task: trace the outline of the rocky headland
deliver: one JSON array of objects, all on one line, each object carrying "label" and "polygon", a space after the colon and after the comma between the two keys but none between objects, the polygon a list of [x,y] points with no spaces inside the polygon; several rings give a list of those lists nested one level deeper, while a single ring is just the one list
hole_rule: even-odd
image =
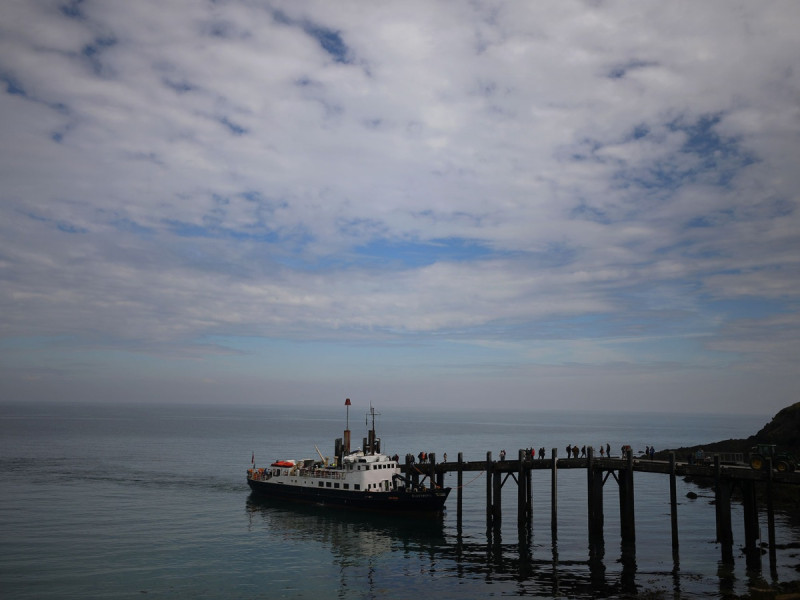
[{"label": "rocky headland", "polygon": [[[707,458],[716,454],[742,453],[746,462],[752,448],[760,443],[775,444],[779,452],[787,452],[793,454],[796,460],[800,461],[800,401],[781,410],[760,430],[752,436],[742,439],[731,439],[700,444],[694,446],[663,450],[654,454],[657,458],[667,460],[670,452],[674,452],[678,461],[686,460],[689,455],[695,456],[697,450],[702,449]],[[800,486],[776,486],[774,492],[775,507],[784,512],[793,521],[800,522]],[[709,486],[708,482],[698,480],[694,482],[702,487]]]},{"label": "rocky headland", "polygon": [[695,446],[664,450],[655,454],[658,458],[667,459],[669,452],[675,452],[677,460],[682,460],[690,454],[694,455],[701,448],[708,456],[717,453],[749,453],[752,447],[759,443],[776,444],[778,451],[791,453],[800,460],[800,401],[781,410],[760,430],[752,436],[742,439],[731,439],[719,441],[702,443]]}]

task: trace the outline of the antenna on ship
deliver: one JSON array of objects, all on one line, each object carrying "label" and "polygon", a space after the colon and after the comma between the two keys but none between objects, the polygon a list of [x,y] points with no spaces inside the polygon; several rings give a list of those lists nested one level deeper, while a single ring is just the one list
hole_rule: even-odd
[{"label": "antenna on ship", "polygon": [[375,409],[370,402],[370,412],[367,416],[368,418],[371,414],[372,420],[372,426],[368,433],[369,436],[368,441],[369,454],[374,454],[376,450],[376,444],[378,447],[377,451],[380,452],[379,445],[380,443],[378,439],[375,434],[375,418],[376,414],[380,415],[380,413],[375,413]]}]

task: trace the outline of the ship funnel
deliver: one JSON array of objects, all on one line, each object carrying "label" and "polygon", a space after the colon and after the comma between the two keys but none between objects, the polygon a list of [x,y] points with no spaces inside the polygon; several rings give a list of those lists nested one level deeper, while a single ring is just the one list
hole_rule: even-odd
[{"label": "ship funnel", "polygon": [[344,430],[343,443],[343,451],[345,455],[350,454],[350,440],[349,417],[349,407],[351,406],[351,402],[348,397],[345,402],[346,410],[347,414],[346,429]]}]

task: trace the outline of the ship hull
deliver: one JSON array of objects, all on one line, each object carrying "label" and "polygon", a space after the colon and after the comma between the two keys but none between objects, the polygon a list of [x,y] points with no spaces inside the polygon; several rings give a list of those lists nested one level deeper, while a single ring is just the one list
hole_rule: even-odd
[{"label": "ship hull", "polygon": [[387,513],[422,514],[437,514],[443,511],[450,488],[443,488],[432,490],[427,489],[407,491],[403,488],[396,491],[366,492],[295,486],[271,481],[261,481],[248,478],[248,484],[253,493],[258,496],[340,508]]}]

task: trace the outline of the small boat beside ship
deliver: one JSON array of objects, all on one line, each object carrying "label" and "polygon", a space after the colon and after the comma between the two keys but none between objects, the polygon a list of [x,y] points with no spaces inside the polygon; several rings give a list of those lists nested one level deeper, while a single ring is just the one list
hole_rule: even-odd
[{"label": "small boat beside ship", "polygon": [[[287,500],[350,509],[402,514],[438,514],[442,512],[451,488],[444,487],[428,488],[413,485],[411,479],[403,476],[397,456],[391,457],[380,452],[380,439],[375,436],[374,408],[370,407],[372,425],[361,449],[350,451],[349,415],[343,439],[336,439],[336,458],[332,464],[317,450],[318,458],[276,460],[268,467],[247,469],[247,482],[253,494],[260,497]],[[349,410],[350,400],[345,403]]]}]

